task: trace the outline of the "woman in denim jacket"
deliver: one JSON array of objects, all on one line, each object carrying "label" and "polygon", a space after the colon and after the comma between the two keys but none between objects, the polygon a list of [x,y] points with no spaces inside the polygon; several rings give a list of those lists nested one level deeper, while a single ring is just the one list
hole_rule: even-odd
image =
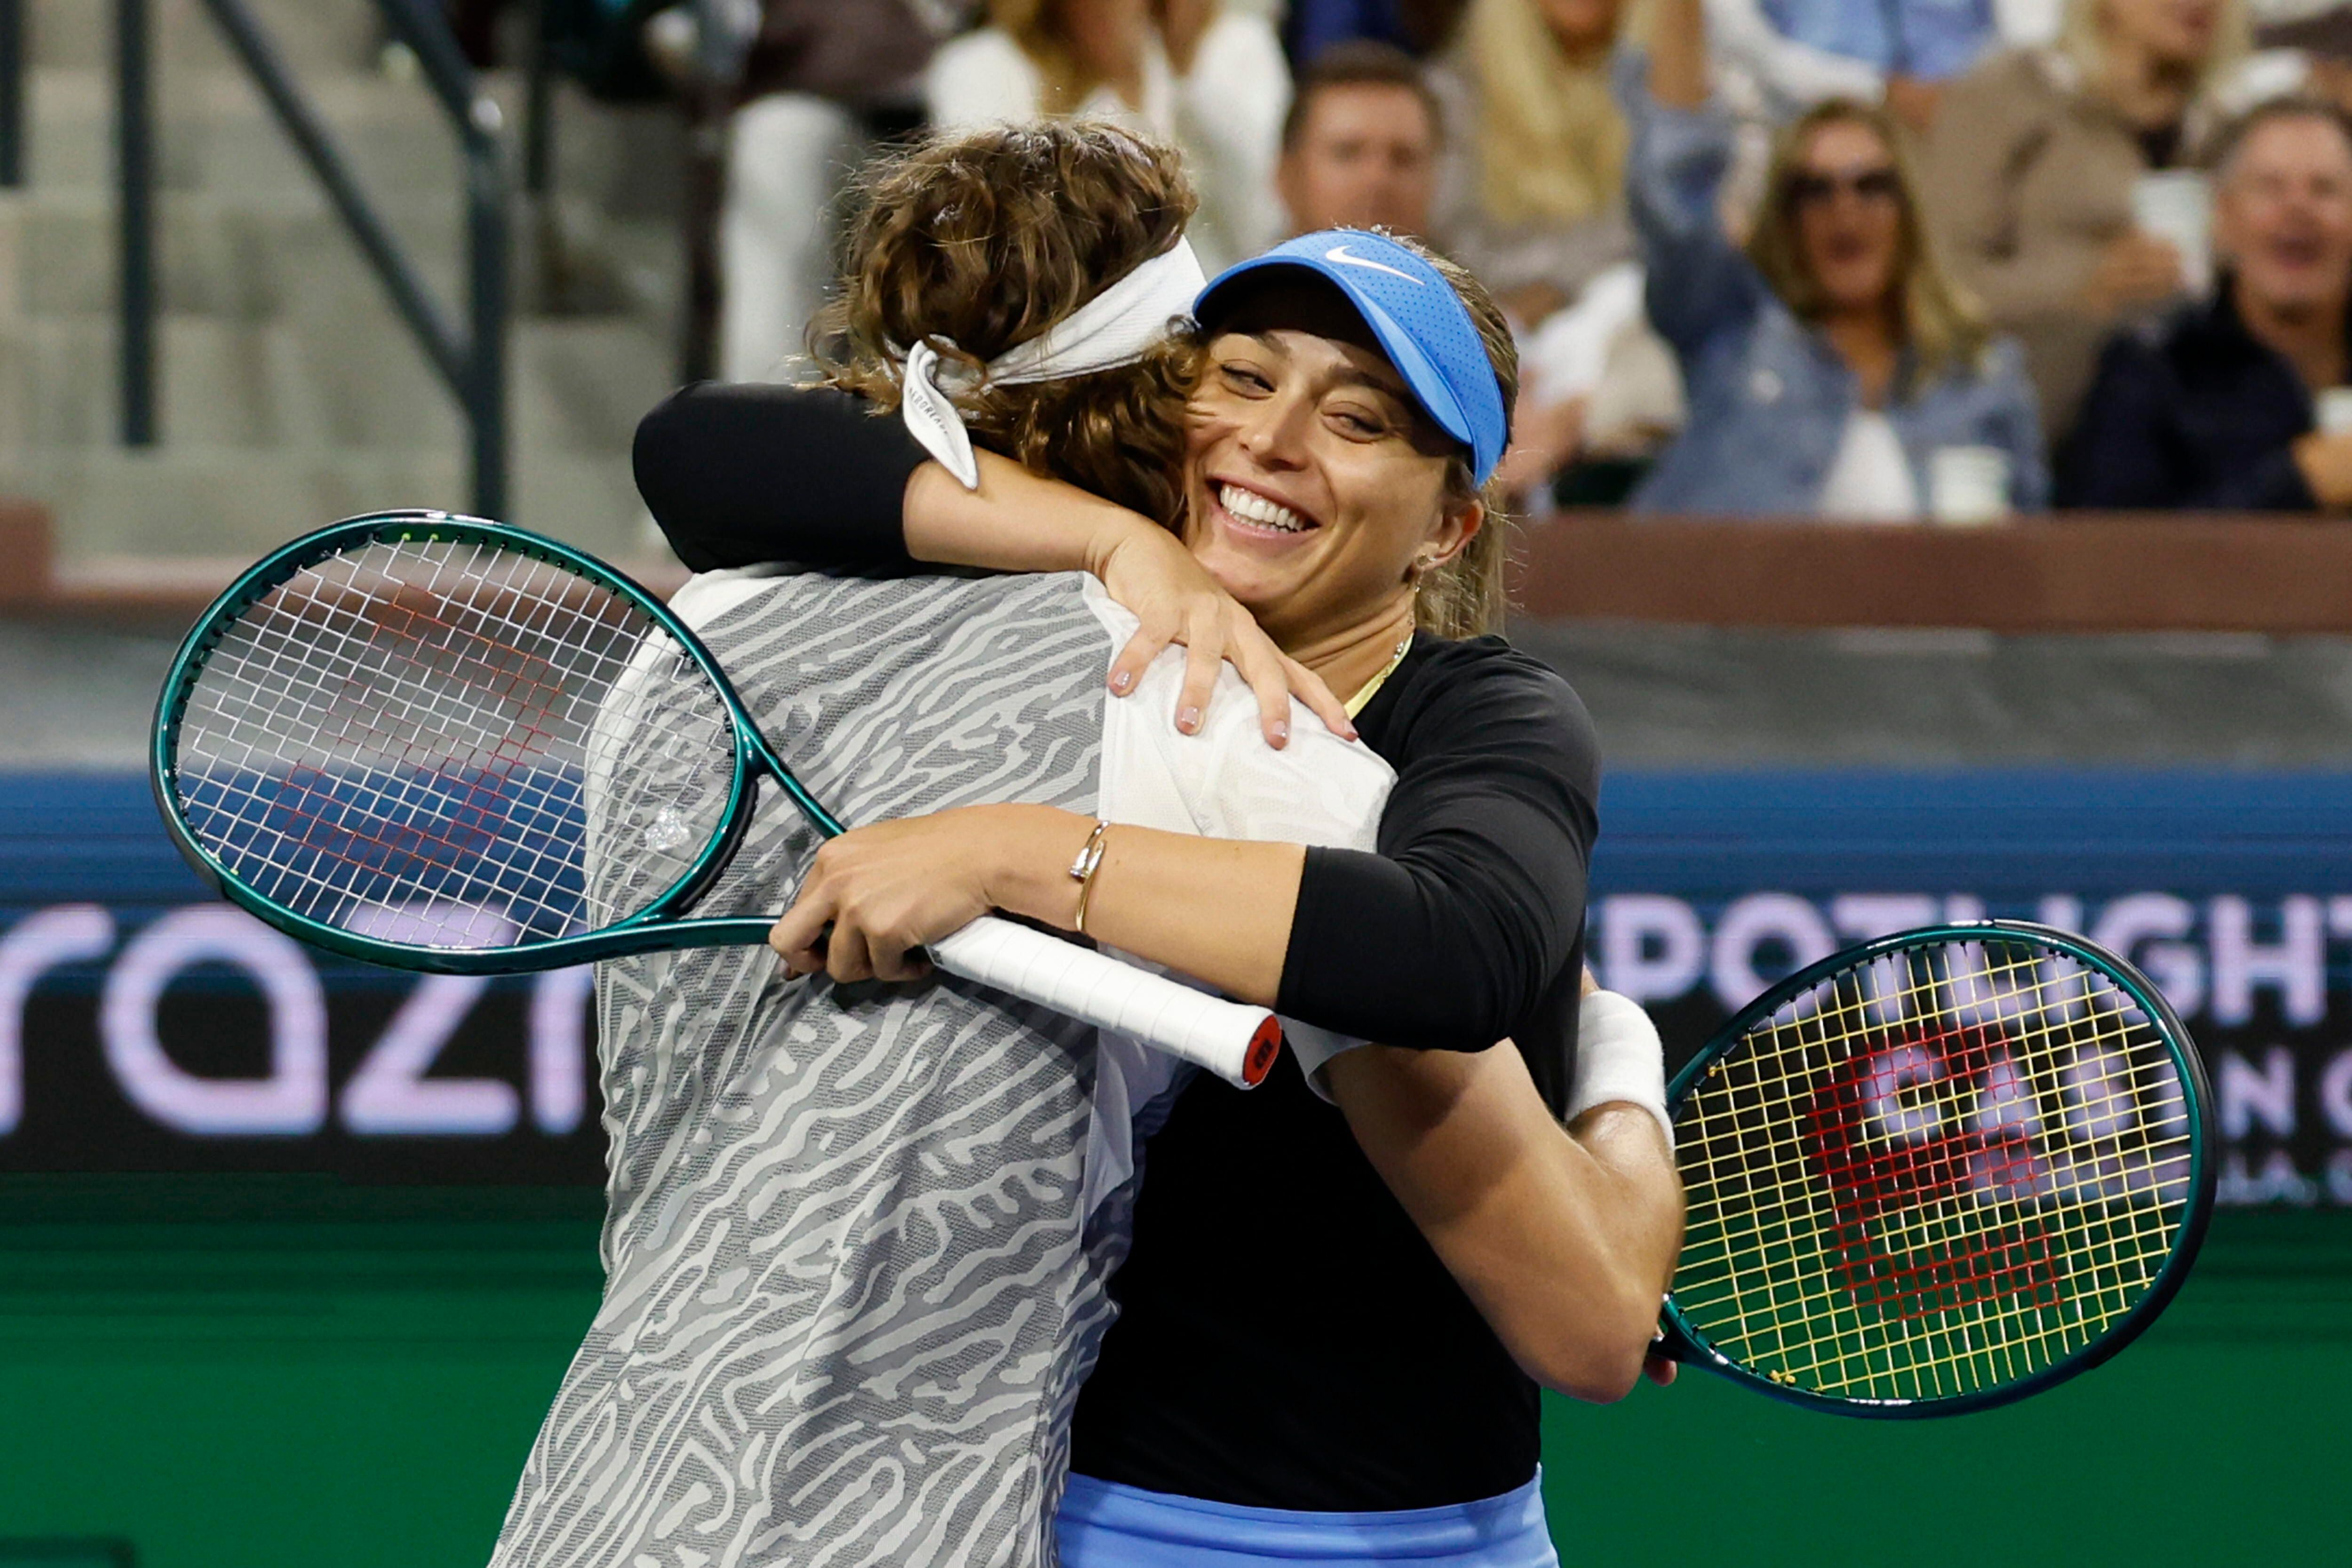
[{"label": "woman in denim jacket", "polygon": [[1628,200],[1648,267],[1647,302],[1653,323],[1677,352],[1687,385],[1690,422],[1633,498],[1637,510],[1914,519],[1933,511],[2042,508],[2048,484],[2034,396],[2014,342],[1995,339],[1934,259],[1893,125],[1879,110],[1840,100],[1815,107],[1782,134],[1745,253],[1724,234],[1717,199],[1733,143],[1729,120],[1707,108],[1704,24],[1698,0],[1665,0],[1653,39],[1646,86],[1627,93],[1634,133],[1628,171]]}]

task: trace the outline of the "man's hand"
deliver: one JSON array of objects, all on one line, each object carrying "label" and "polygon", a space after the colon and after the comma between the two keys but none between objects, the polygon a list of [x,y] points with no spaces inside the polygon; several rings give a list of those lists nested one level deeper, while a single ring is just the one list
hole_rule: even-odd
[{"label": "man's hand", "polygon": [[2315,432],[2298,438],[2291,446],[2291,454],[2304,479],[2323,509],[2337,511],[2352,508],[2352,433],[2332,434]]},{"label": "man's hand", "polygon": [[2180,254],[2169,242],[2136,230],[2112,240],[2102,253],[2084,290],[2084,299],[2093,311],[2103,317],[2131,308],[2160,302],[2179,293],[2185,283]]}]

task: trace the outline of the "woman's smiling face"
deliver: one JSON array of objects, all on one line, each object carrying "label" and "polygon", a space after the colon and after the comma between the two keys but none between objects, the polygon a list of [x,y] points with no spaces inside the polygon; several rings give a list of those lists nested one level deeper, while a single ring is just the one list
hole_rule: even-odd
[{"label": "woman's smiling face", "polygon": [[1395,613],[1409,602],[1416,561],[1451,559],[1481,525],[1484,507],[1449,487],[1458,448],[1422,413],[1360,316],[1329,285],[1304,277],[1271,279],[1253,291],[1208,338],[1202,386],[1192,401],[1185,542],[1206,569],[1284,646],[1296,649]]}]

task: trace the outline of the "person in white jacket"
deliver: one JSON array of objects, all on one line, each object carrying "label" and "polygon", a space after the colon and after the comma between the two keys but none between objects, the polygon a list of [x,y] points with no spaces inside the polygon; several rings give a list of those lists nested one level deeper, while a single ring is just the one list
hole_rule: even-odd
[{"label": "person in white jacket", "polygon": [[1177,143],[1185,154],[1202,202],[1188,236],[1210,272],[1263,250],[1281,236],[1282,217],[1273,182],[1291,85],[1277,36],[1265,16],[1212,0],[989,0],[989,25],[940,48],[926,76],[926,100],[934,129],[950,132],[1001,121],[1055,116],[1111,119]]}]

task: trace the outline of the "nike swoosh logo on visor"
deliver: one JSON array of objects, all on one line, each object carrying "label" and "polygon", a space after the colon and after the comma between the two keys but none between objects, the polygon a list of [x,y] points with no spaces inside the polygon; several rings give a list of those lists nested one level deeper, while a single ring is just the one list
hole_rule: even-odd
[{"label": "nike swoosh logo on visor", "polygon": [[1333,247],[1325,253],[1326,259],[1339,264],[1379,271],[1402,278],[1417,286],[1423,286],[1424,280],[1404,271],[1370,259],[1349,255],[1345,244]]}]

